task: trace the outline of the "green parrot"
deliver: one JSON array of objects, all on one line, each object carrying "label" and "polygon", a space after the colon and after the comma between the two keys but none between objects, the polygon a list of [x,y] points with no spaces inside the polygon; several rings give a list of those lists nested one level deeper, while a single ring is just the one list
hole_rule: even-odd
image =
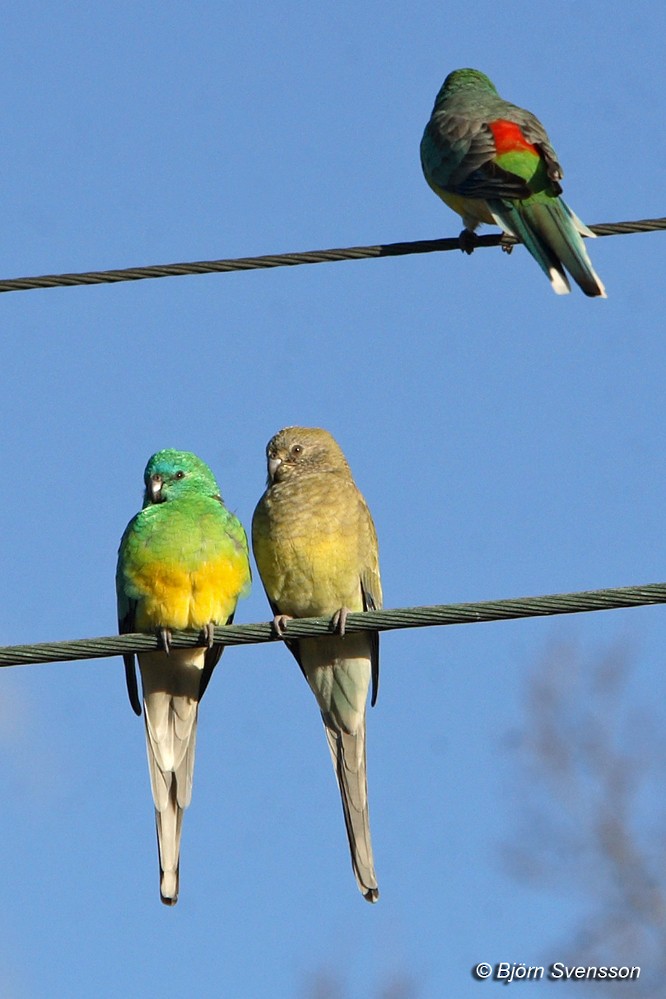
[{"label": "green parrot", "polygon": [[461,248],[471,254],[475,243],[474,229],[481,223],[497,224],[508,234],[522,241],[547,275],[556,294],[566,294],[571,290],[564,267],[587,296],[607,297],[604,286],[593,268],[582,238],[594,236],[560,197],[563,172],[544,128],[533,114],[502,99],[491,81],[480,71],[467,68],[454,71],[447,76],[438,94],[421,142],[421,163],[426,180],[438,196],[462,217],[465,227],[461,235]]},{"label": "green parrot", "polygon": [[[251,580],[246,533],[237,518],[224,507],[219,488],[209,467],[191,452],[164,449],[150,457],[144,473],[145,492],[143,508],[129,523],[120,542],[116,579],[119,633],[143,632],[159,634],[163,649],[138,655],[142,684],[149,770],[155,810],[161,877],[160,894],[165,905],[174,905],[178,899],[180,842],[183,811],[191,801],[198,707],[224,646],[213,644],[213,626],[232,623],[238,598],[247,595]],[[205,647],[175,649],[170,647],[171,629],[195,629],[204,633]],[[130,702],[136,714],[142,714],[132,653],[123,656]]]}]

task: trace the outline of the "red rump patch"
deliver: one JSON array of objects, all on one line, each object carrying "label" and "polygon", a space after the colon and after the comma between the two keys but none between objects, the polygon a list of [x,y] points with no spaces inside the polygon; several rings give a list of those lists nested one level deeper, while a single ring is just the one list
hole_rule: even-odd
[{"label": "red rump patch", "polygon": [[501,154],[516,151],[528,151],[532,153],[536,156],[540,155],[535,146],[528,142],[522,132],[519,125],[507,120],[499,119],[489,123],[495,142],[497,153]]}]

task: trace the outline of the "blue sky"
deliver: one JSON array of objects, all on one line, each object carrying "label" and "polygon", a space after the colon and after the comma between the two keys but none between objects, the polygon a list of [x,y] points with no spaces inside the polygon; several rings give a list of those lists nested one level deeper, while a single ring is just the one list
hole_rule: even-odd
[{"label": "blue sky", "polygon": [[[323,425],[339,439],[376,519],[386,606],[488,599],[663,580],[664,451],[663,234],[599,239],[589,247],[609,300],[556,296],[525,251],[452,253],[0,296],[5,565],[0,640],[5,644],[112,634],[116,628],[113,576],[119,535],[141,503],[142,473],[149,454],[164,446],[193,450],[213,466],[228,504],[248,526],[265,481],[264,444],[284,424]],[[350,999],[376,995],[396,975],[410,976],[421,999],[488,995],[500,985],[470,979],[476,961],[565,961],[558,944],[585,913],[591,899],[517,885],[502,864],[501,846],[517,834],[516,814],[528,795],[512,733],[524,728],[527,681],[551,642],[570,641],[589,659],[621,640],[633,651],[636,705],[661,699],[666,625],[662,608],[398,633],[382,638],[382,691],[368,722],[370,805],[381,902],[367,906],[353,884],[338,796],[315,702],[289,653],[278,645],[227,650],[202,704],[193,804],[184,821],[180,903],[171,911],[161,906],[143,728],[128,705],[120,659],[4,670],[0,706],[0,833],[5,861],[0,897],[0,992],[9,999],[61,996],[305,996],[313,976],[334,971]],[[65,4],[24,3],[4,11],[0,55],[3,142],[1,277],[9,277],[458,235],[460,223],[433,195],[420,174],[418,145],[436,93],[449,70],[470,64],[489,74],[504,97],[539,114],[565,168],[565,198],[587,224],[664,215],[663,12],[656,4],[498,3],[228,3]],[[257,579],[236,620],[265,620],[269,611]]]}]

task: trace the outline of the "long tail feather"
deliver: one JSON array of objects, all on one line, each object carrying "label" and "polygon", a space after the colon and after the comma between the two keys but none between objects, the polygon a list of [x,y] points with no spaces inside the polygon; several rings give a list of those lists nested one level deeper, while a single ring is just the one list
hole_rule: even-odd
[{"label": "long tail feather", "polygon": [[175,905],[178,899],[179,889],[179,863],[183,810],[178,804],[176,799],[177,789],[173,775],[167,805],[163,811],[155,810],[156,827],[160,868],[160,896],[163,903],[170,906]]},{"label": "long tail feather", "polygon": [[570,288],[564,269],[566,269],[585,294],[591,297],[607,297],[604,286],[594,269],[581,235],[594,236],[592,232],[582,223],[561,198],[552,198],[547,203],[535,201],[511,204],[490,202],[489,206],[497,223],[506,231],[520,239],[548,276],[555,294],[567,294]]},{"label": "long tail feather", "polygon": [[377,902],[379,891],[375,873],[372,847],[370,835],[367,790],[365,738],[365,723],[361,726],[356,734],[349,734],[335,729],[324,720],[325,730],[340,791],[354,874],[360,891],[369,902]]},{"label": "long tail feather", "polygon": [[190,803],[196,744],[199,687],[204,654],[198,650],[172,650],[168,658],[161,653],[143,656],[140,661],[143,682],[144,710],[148,763],[154,804],[160,867],[160,894],[163,904],[173,905],[177,902],[179,889],[179,866],[183,813]]},{"label": "long tail feather", "polygon": [[[163,903],[174,905],[178,899],[180,849],[183,813],[190,803],[196,743],[198,704],[185,698],[153,693],[144,703],[146,724],[148,763],[154,802],[161,876],[160,892]],[[166,723],[161,732],[162,738],[158,741],[151,721],[157,713],[163,713],[164,703],[154,704],[159,700],[163,702],[167,699],[165,718]]]},{"label": "long tail feather", "polygon": [[360,891],[369,902],[376,902],[379,896],[370,835],[366,767],[366,704],[372,673],[373,638],[366,633],[340,635],[298,641],[298,660],[319,705],[340,793],[353,870]]}]

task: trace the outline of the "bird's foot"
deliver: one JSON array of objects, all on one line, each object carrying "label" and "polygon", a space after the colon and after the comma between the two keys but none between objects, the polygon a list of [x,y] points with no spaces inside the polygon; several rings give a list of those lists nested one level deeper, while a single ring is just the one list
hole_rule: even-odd
[{"label": "bird's foot", "polygon": [[202,630],[202,635],[204,639],[204,642],[208,649],[212,648],[214,644],[215,638],[214,634],[215,630],[215,623],[211,621],[206,624]]},{"label": "bird's foot", "polygon": [[163,650],[168,656],[170,653],[172,636],[170,630],[166,628],[161,628],[157,630],[157,636],[161,644]]},{"label": "bird's foot", "polygon": [[459,235],[459,244],[461,251],[469,255],[473,253],[478,244],[478,236],[474,231],[468,228],[464,228]]},{"label": "bird's foot", "polygon": [[293,616],[282,614],[278,614],[273,617],[272,626],[275,633],[279,638],[284,637],[285,632],[288,622],[293,619]]},{"label": "bird's foot", "polygon": [[349,609],[343,606],[334,614],[331,620],[331,630],[344,637],[345,633],[347,617],[349,613]]},{"label": "bird's foot", "polygon": [[502,233],[499,244],[502,251],[510,255],[515,245],[515,239],[510,234],[506,233]]}]

